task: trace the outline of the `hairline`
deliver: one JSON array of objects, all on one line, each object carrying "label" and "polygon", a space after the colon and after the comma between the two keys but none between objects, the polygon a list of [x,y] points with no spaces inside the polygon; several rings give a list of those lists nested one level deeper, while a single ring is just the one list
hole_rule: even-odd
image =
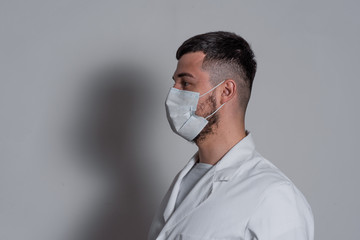
[{"label": "hairline", "polygon": [[[250,90],[247,82],[244,78],[244,71],[240,68],[236,70],[238,67],[237,63],[230,60],[226,60],[213,58],[209,58],[203,51],[195,51],[198,52],[203,52],[205,55],[201,68],[205,71],[209,73],[209,82],[213,87],[223,81],[231,79],[234,80],[237,87],[236,90],[237,103],[242,110],[244,114],[245,114],[251,93],[251,88]],[[219,68],[221,72],[223,70],[229,72],[228,76],[215,76],[222,73],[216,73],[217,70],[214,68]],[[241,94],[248,94],[249,96],[245,102],[241,101]],[[227,67],[231,69],[223,69]]]}]

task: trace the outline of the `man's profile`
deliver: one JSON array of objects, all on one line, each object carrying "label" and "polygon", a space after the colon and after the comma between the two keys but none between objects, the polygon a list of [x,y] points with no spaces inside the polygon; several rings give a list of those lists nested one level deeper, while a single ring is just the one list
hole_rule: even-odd
[{"label": "man's profile", "polygon": [[249,45],[243,38],[233,33],[225,32],[210,32],[195,36],[185,41],[179,48],[176,55],[178,61],[177,68],[173,76],[174,85],[170,90],[165,103],[168,120],[173,131],[187,140],[193,142],[198,146],[198,150],[181,171],[176,176],[154,217],[148,236],[148,240],[173,239],[219,239],[268,240],[313,240],[314,226],[312,211],[306,199],[291,181],[275,166],[256,151],[252,135],[245,127],[245,113],[249,100],[257,66],[254,54]]}]

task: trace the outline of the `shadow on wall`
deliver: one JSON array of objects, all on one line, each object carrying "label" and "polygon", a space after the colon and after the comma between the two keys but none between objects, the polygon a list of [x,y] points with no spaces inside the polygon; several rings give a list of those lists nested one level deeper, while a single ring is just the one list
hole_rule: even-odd
[{"label": "shadow on wall", "polygon": [[80,129],[77,133],[77,149],[91,157],[86,159],[86,164],[105,175],[109,181],[110,189],[96,209],[92,209],[88,221],[81,230],[80,237],[77,233],[76,240],[146,239],[153,214],[152,208],[155,204],[151,194],[155,187],[156,177],[154,171],[151,171],[151,164],[154,158],[152,152],[147,143],[152,140],[149,131],[151,125],[151,102],[152,98],[150,88],[151,80],[150,73],[142,72],[137,68],[126,66],[120,67],[116,66],[99,72],[92,77],[90,88],[86,90],[85,109],[80,119]]}]

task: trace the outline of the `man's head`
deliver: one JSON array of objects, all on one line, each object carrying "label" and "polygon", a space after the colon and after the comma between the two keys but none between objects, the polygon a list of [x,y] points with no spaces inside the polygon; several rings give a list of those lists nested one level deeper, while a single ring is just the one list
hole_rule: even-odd
[{"label": "man's head", "polygon": [[211,134],[214,134],[218,127],[219,120],[222,119],[225,123],[227,118],[237,119],[244,122],[245,111],[250,97],[252,85],[256,70],[256,62],[252,51],[248,43],[242,38],[233,33],[225,32],[211,32],[192,37],[184,42],[179,48],[176,54],[178,65],[173,77],[175,82],[174,87],[183,90],[198,92],[202,95],[223,81],[221,85],[205,96],[200,98],[197,106],[196,115],[204,117],[208,116],[216,110],[222,105],[226,103],[225,108],[222,115],[220,111],[208,118],[209,123],[194,140],[197,144]]},{"label": "man's head", "polygon": [[249,44],[241,37],[233,33],[228,32],[218,31],[197,35],[185,41],[178,49],[176,55],[178,61],[181,57],[188,53],[201,52],[205,54],[202,64],[202,68],[209,73],[210,79],[210,83],[214,86],[224,80],[230,79],[234,80],[237,86],[237,93],[239,101],[239,105],[244,114],[250,97],[252,86],[256,71],[257,63],[256,63],[254,54]]}]

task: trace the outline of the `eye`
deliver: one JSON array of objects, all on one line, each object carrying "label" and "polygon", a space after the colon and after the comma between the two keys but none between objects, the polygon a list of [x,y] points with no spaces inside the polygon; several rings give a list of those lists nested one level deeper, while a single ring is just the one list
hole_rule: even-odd
[{"label": "eye", "polygon": [[183,80],[182,85],[185,87],[189,85],[189,83],[185,81],[184,81]]}]

